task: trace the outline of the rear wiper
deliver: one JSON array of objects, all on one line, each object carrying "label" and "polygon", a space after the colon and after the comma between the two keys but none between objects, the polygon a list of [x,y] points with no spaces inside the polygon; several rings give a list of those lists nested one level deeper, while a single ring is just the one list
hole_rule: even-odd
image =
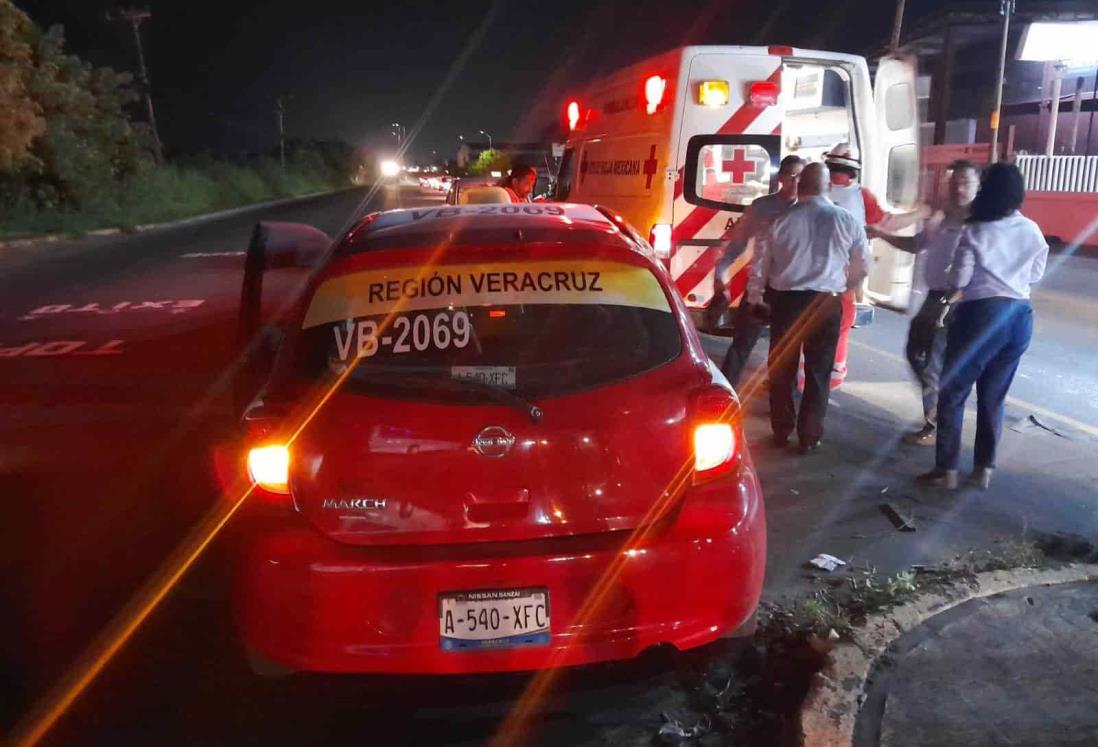
[{"label": "rear wiper", "polygon": [[499,403],[525,412],[535,424],[540,423],[544,416],[543,409],[507,389],[471,379],[456,379],[448,376],[427,374],[419,372],[410,373],[406,368],[395,367],[378,370],[369,370],[368,366],[359,370],[366,375],[377,377],[398,385],[421,387],[429,389],[433,387],[443,388],[453,391],[470,391],[482,393]]}]

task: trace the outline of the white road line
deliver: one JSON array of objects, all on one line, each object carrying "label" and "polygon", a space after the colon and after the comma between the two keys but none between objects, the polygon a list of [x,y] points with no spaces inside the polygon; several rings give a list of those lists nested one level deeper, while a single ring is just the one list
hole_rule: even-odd
[{"label": "white road line", "polygon": [[[1019,398],[1008,396],[1006,400],[1007,404],[1018,408],[1025,409],[1049,419],[1056,420],[1075,429],[1098,438],[1098,427],[1089,424],[1066,415],[1061,414]],[[850,338],[850,344],[870,351],[874,353],[907,366],[909,362],[902,356],[892,352],[883,350],[863,342]]]}]

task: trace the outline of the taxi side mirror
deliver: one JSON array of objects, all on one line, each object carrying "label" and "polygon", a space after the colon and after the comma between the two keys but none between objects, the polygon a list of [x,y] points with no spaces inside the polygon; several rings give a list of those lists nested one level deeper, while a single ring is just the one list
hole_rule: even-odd
[{"label": "taxi side mirror", "polygon": [[316,265],[332,245],[332,238],[315,227],[306,224],[282,222],[261,222],[256,224],[248,250],[248,258],[252,259],[253,253],[259,255],[252,261],[261,261],[264,269],[272,269],[282,267],[310,268]]}]

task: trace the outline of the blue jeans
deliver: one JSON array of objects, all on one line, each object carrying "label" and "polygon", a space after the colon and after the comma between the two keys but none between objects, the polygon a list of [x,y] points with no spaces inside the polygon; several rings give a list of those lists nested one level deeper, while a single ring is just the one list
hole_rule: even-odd
[{"label": "blue jeans", "polygon": [[959,303],[951,316],[937,408],[936,465],[938,469],[958,469],[964,406],[974,383],[977,390],[977,424],[974,455],[974,467],[995,467],[996,448],[1001,435],[1005,399],[1022,356],[1032,337],[1033,313],[1028,301],[1004,298],[989,298]]}]

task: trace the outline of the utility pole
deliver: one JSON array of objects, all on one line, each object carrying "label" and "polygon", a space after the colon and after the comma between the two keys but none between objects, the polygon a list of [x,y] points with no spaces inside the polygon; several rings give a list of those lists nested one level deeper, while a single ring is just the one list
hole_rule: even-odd
[{"label": "utility pole", "polygon": [[285,154],[285,140],[284,117],[284,112],[283,97],[279,96],[276,100],[276,112],[279,135],[279,144],[280,164],[283,171],[286,169]]},{"label": "utility pole", "polygon": [[905,0],[897,0],[897,4],[892,33],[891,44],[891,50],[894,55],[898,52],[902,28],[905,5]]},{"label": "utility pole", "polygon": [[[138,61],[139,80],[143,88],[144,97],[147,113],[147,121],[151,129],[153,137],[155,159],[158,164],[163,162],[162,146],[158,131],[151,94],[151,86],[144,56],[140,31],[140,27],[143,21],[151,19],[151,12],[146,8],[130,8],[120,10],[118,17],[131,24]],[[108,12],[108,20],[113,18]]]},{"label": "utility pole", "polygon": [[1054,78],[1052,84],[1050,115],[1045,150],[1045,156],[1055,155],[1055,146],[1059,114],[1063,77],[1066,66],[1058,62],[1054,67]]},{"label": "utility pole", "polygon": [[406,127],[397,122],[391,123],[391,125],[394,128],[393,133],[396,137],[398,142],[398,149],[403,147],[406,136]]},{"label": "utility pole", "polygon": [[1015,10],[1015,0],[1001,0],[1000,12],[1003,17],[1003,24],[1001,41],[999,70],[996,85],[996,100],[995,107],[991,115],[991,163],[999,161],[998,146],[1000,121],[1002,105],[1010,19]]},{"label": "utility pole", "polygon": [[492,135],[483,130],[480,130],[479,133],[487,137],[489,142],[489,150],[493,149],[492,139]]}]

